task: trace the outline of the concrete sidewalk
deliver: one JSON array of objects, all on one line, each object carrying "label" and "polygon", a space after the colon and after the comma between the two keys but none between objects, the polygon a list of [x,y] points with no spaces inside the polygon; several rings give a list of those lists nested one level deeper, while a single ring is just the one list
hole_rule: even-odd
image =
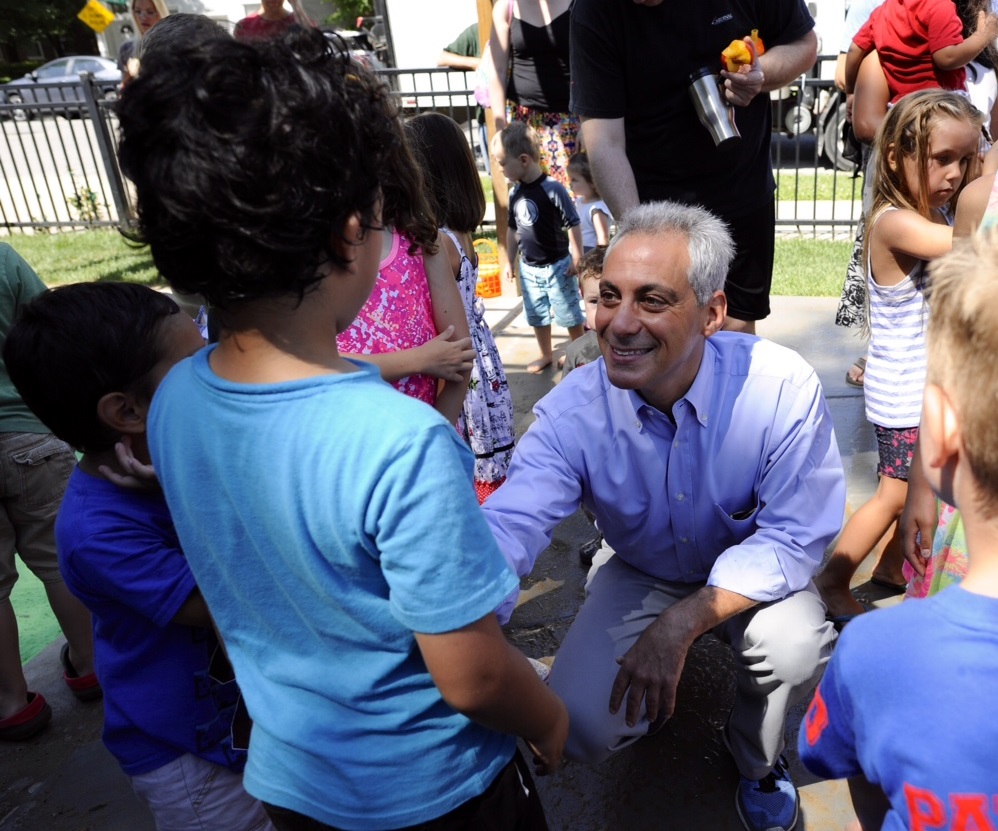
[{"label": "concrete sidewalk", "polygon": [[[539,784],[553,831],[649,831],[663,827],[723,831],[741,829],[734,807],[735,768],[720,742],[717,730],[723,724],[734,689],[727,649],[708,636],[697,643],[681,683],[677,713],[662,732],[622,752],[598,769],[569,763]],[[27,743],[0,744],[0,830],[5,831],[153,831],[152,820],[131,792],[126,779],[100,742],[101,706],[78,704],[62,682],[58,654],[61,638],[25,666],[30,689],[42,691],[55,711],[52,726]],[[853,359],[864,353],[864,345],[851,330],[834,326],[834,298],[774,298],[772,316],[760,325],[760,334],[798,350],[819,371],[833,414],[847,475],[849,512],[864,502],[874,491],[876,454],[872,430],[864,419],[862,391],[845,385],[845,371]],[[532,576],[508,630],[511,639],[533,658],[554,654],[581,601],[585,571],[578,565],[577,546],[591,536],[591,528],[580,514],[562,523]],[[553,387],[560,373],[551,369],[538,376],[524,370],[537,353],[532,331],[522,316],[518,298],[511,293],[486,302],[513,391],[519,434],[529,425],[532,404]],[[844,784],[818,782],[801,768],[794,751],[800,710],[789,720],[788,757],[802,796],[802,817],[797,829],[840,831],[852,815]],[[868,581],[870,561],[857,577],[861,597],[879,602]]]}]

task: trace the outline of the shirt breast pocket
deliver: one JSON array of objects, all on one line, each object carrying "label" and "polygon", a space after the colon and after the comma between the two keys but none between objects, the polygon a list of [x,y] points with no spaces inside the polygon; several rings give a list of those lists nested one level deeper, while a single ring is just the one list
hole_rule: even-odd
[{"label": "shirt breast pocket", "polygon": [[760,507],[758,503],[743,509],[738,509],[732,512],[715,502],[713,506],[715,517],[719,520],[716,532],[721,550],[743,541],[755,531],[757,517]]}]

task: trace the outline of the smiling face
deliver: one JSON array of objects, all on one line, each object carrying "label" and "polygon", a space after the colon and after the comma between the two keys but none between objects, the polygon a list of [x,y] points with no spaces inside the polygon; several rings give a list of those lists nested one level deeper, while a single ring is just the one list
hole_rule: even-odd
[{"label": "smiling face", "polygon": [[143,35],[151,29],[161,18],[160,14],[152,0],[134,0],[132,7],[132,12],[141,35]]},{"label": "smiling face", "polygon": [[637,390],[650,405],[669,414],[673,404],[687,392],[698,372],[703,352],[705,338],[722,328],[727,303],[722,292],[716,292],[706,306],[699,306],[688,279],[689,257],[687,240],[680,234],[651,235],[636,232],[616,242],[605,261],[595,322],[609,379],[616,387]]},{"label": "smiling face", "polygon": [[[940,208],[951,200],[963,182],[969,167],[980,148],[980,132],[974,125],[948,116],[936,118],[932,125],[927,149],[926,180],[926,203],[933,209]],[[916,158],[907,155],[902,162],[906,183],[911,194],[917,194],[921,189]]]}]

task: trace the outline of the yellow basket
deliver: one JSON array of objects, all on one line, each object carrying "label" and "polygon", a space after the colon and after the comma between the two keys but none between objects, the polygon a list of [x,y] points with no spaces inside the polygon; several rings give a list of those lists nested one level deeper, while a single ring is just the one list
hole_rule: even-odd
[{"label": "yellow basket", "polygon": [[474,240],[474,247],[478,257],[478,282],[476,288],[476,294],[483,298],[493,298],[502,295],[501,274],[500,269],[497,244],[490,239],[480,238]]}]

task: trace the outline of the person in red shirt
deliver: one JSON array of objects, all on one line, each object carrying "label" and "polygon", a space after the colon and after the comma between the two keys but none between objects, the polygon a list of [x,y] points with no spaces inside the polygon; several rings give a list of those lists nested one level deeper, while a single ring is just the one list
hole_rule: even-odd
[{"label": "person in red shirt", "polygon": [[284,0],[261,0],[260,9],[255,13],[239,21],[236,25],[233,33],[235,38],[242,41],[261,40],[280,36],[293,25],[310,26],[314,25],[307,16],[297,0],[288,0],[293,11],[286,11]]},{"label": "person in red shirt", "polygon": [[982,10],[978,15],[977,26],[973,34],[964,39],[962,23],[952,0],[886,0],[870,17],[854,38],[846,60],[846,91],[852,93],[862,59],[873,50],[877,50],[893,104],[906,94],[920,89],[939,88],[950,90],[965,90],[965,66],[980,54],[998,35],[998,18]]}]

